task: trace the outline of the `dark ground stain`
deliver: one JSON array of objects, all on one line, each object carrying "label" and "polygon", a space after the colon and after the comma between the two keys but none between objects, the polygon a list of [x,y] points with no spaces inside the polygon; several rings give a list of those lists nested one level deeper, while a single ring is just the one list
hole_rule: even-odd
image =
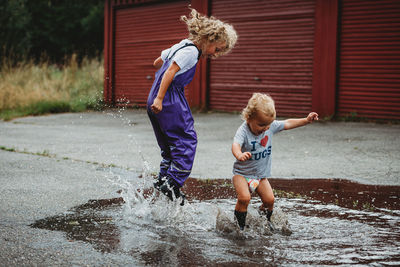
[{"label": "dark ground stain", "polygon": [[[292,198],[302,198],[320,201],[325,204],[333,204],[347,208],[361,210],[373,210],[376,208],[382,208],[392,210],[400,210],[400,186],[378,185],[366,185],[342,179],[292,179],[270,178],[269,181],[274,191],[275,197]],[[207,200],[214,199],[227,199],[236,197],[235,191],[232,183],[230,179],[210,179],[206,180],[189,178],[185,184],[184,191],[189,199]],[[254,196],[258,195],[253,192]]]},{"label": "dark ground stain", "polygon": [[122,198],[89,200],[88,203],[75,207],[65,214],[53,216],[38,220],[29,226],[36,228],[58,231],[62,231],[66,233],[67,240],[74,241],[84,241],[92,244],[94,248],[102,252],[110,252],[114,250],[118,247],[120,240],[120,234],[119,230],[115,225],[111,216],[101,215],[100,211],[120,207],[124,202]]},{"label": "dark ground stain", "polygon": [[[316,200],[326,204],[332,204],[351,209],[372,211],[377,208],[382,208],[390,210],[400,210],[400,203],[399,198],[400,190],[400,186],[366,185],[340,179],[278,179],[274,178],[269,180],[273,189],[276,197],[287,198],[296,198]],[[111,252],[118,248],[120,240],[120,232],[112,217],[105,215],[107,210],[114,210],[122,207],[124,201],[122,197],[109,199],[90,200],[85,204],[75,207],[64,214],[41,219],[30,225],[31,227],[65,232],[68,240],[72,241],[76,240],[88,242],[96,249],[102,252]],[[189,201],[194,200],[231,199],[236,197],[235,191],[230,179],[224,179],[208,180],[189,178],[186,182],[183,190]],[[144,196],[152,193],[152,190],[145,190]]]}]

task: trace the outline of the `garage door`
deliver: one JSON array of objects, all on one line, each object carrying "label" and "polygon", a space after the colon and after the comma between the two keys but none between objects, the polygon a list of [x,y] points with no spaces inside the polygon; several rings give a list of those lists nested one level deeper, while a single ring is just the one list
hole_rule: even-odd
[{"label": "garage door", "polygon": [[114,53],[114,68],[113,86],[112,90],[113,94],[113,101],[116,105],[127,104],[130,106],[145,106],[150,88],[154,79],[155,70],[151,63],[160,55],[161,51],[187,37],[187,32],[186,25],[180,21],[180,16],[189,13],[188,6],[188,1],[176,1],[174,2],[166,1],[166,3],[133,6],[128,8],[118,9],[115,12],[114,30],[115,34]]},{"label": "garage door", "polygon": [[400,1],[396,0],[342,0],[342,10],[340,46],[340,65],[338,111],[341,116],[347,115],[360,117],[394,119],[400,119]]},{"label": "garage door", "polygon": [[210,88],[208,100],[210,109],[233,111],[243,109],[253,92],[264,92],[269,94],[275,99],[278,116],[303,116],[311,110],[312,98],[312,84],[315,8],[315,1],[274,0],[264,1],[251,0],[245,1],[213,0],[211,10],[212,15],[234,24],[239,36],[238,44],[229,55],[210,61]]}]

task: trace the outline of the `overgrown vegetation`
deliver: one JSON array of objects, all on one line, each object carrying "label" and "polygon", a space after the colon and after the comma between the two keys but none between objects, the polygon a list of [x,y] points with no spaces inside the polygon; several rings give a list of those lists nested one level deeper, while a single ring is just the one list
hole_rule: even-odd
[{"label": "overgrown vegetation", "polygon": [[75,53],[62,65],[51,64],[47,62],[43,62],[36,64],[31,61],[26,61],[14,64],[8,61],[3,61],[0,71],[0,118],[4,120],[9,120],[16,117],[31,115],[40,115],[48,113],[73,112],[80,112],[89,109],[100,109],[102,105],[103,75],[103,61],[98,59],[92,59],[84,58],[79,65]]}]

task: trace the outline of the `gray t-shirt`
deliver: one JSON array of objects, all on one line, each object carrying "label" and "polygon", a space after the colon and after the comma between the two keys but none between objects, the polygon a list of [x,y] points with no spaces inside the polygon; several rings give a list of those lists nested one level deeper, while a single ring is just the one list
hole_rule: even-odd
[{"label": "gray t-shirt", "polygon": [[[174,56],[171,62],[174,61],[180,68],[180,70],[174,75],[176,76],[187,71],[193,67],[197,63],[198,59],[198,55],[199,53],[196,47],[192,46],[188,46],[178,51]],[[169,56],[169,60],[173,54],[174,52],[188,43],[193,44],[192,40],[187,39],[183,39],[180,43],[174,45],[170,48],[163,50],[161,54],[161,58],[164,62]]]},{"label": "gray t-shirt", "polygon": [[238,129],[234,138],[234,142],[240,144],[242,152],[250,152],[252,155],[251,159],[243,162],[236,160],[233,166],[233,174],[241,175],[247,178],[256,179],[267,178],[271,176],[271,164],[272,142],[272,136],[276,133],[282,131],[284,128],[284,121],[280,121],[275,120],[271,124],[269,129],[260,135],[256,136],[252,133],[247,123],[245,121]]}]

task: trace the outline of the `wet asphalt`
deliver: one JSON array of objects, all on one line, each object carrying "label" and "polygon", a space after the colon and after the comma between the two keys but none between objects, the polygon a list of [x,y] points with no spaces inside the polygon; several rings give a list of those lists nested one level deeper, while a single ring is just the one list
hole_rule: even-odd
[{"label": "wet asphalt", "polygon": [[[111,181],[116,172],[109,169],[118,169],[126,175],[138,175],[144,170],[156,174],[160,159],[159,150],[146,113],[142,110],[105,110],[107,111],[20,118],[7,122],[0,121],[0,266],[83,266],[136,265],[133,259],[126,255],[99,252],[86,242],[70,242],[61,232],[38,229],[30,227],[36,220],[62,213],[89,200],[118,197],[119,186]],[[365,184],[386,185],[400,185],[400,125],[350,122],[329,122],[316,123],[277,134],[273,139],[272,157],[272,176],[278,178],[341,178]],[[230,178],[234,159],[230,151],[233,136],[242,121],[238,114],[214,113],[195,113],[195,126],[198,136],[198,148],[191,177],[205,179]]]}]

